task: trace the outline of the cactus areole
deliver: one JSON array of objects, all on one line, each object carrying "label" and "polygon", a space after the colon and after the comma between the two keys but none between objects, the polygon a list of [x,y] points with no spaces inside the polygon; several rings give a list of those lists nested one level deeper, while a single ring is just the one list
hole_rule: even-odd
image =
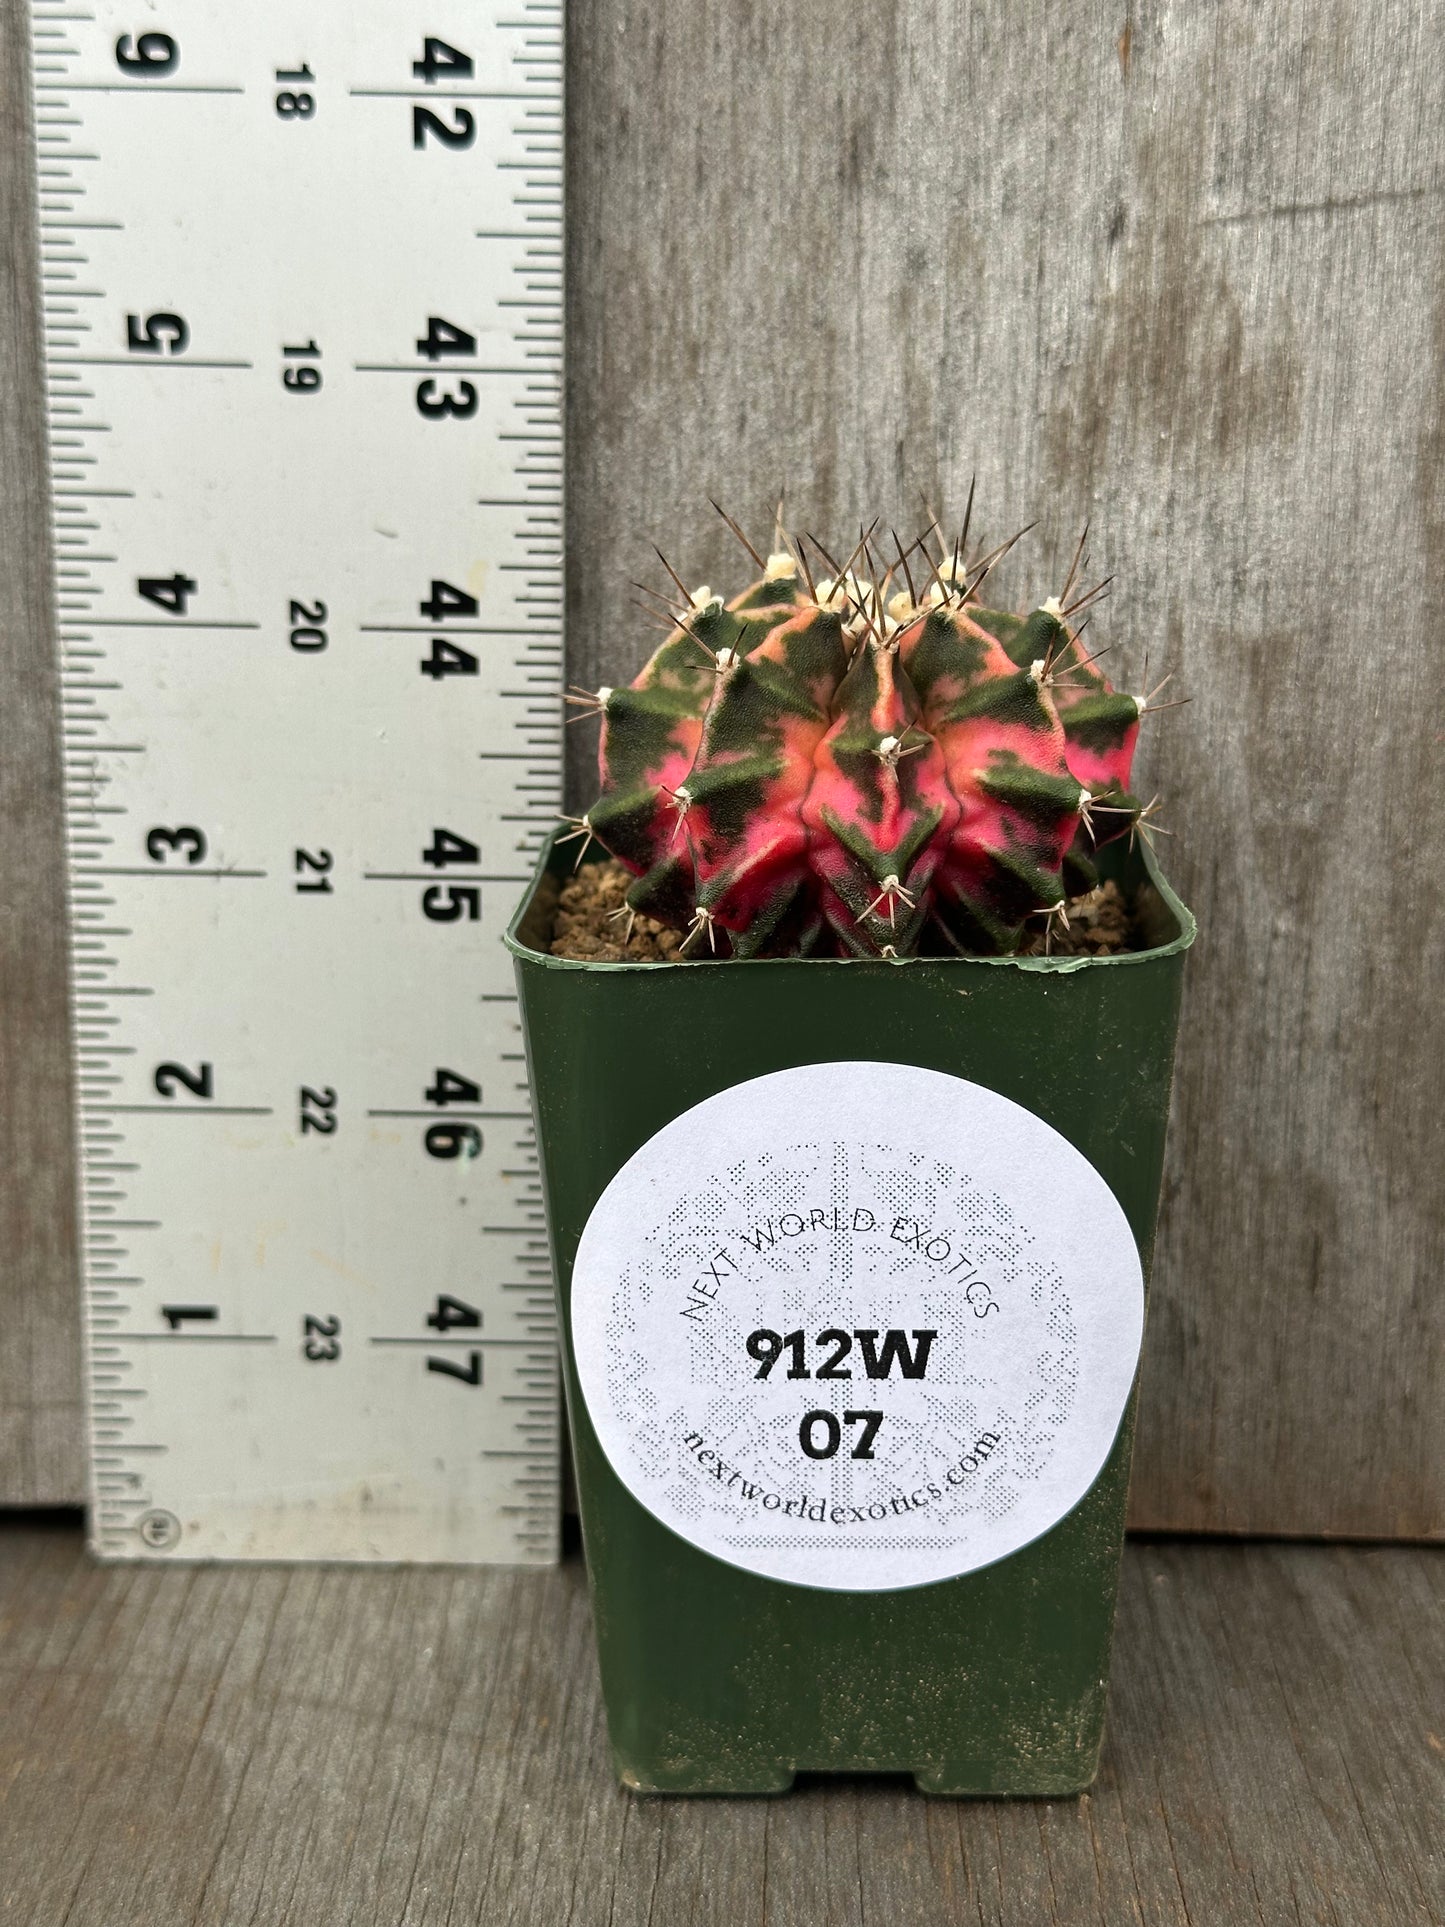
[{"label": "cactus areole", "polygon": [[632,683],[575,699],[601,716],[599,798],[576,824],[579,837],[599,842],[636,877],[626,897],[631,908],[688,933],[688,955],[899,957],[911,954],[1007,955],[1092,881],[1092,846],[1128,831],[1141,813],[1129,790],[1131,760],[1148,697],[1116,692],[1090,658],[1071,619],[1094,595],[1051,597],[1025,616],[985,607],[978,592],[998,553],[972,565],[920,555],[879,576],[866,538],[846,569],[819,579],[793,544],[766,558],[760,579],[729,603],[703,587],[672,607],[673,628]]}]

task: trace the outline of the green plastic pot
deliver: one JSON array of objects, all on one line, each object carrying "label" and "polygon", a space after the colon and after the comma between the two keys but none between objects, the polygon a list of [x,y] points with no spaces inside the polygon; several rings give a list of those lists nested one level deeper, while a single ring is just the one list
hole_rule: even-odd
[{"label": "green plastic pot", "polygon": [[897,1592],[838,1592],[782,1583],[727,1564],[676,1535],[636,1499],[603,1453],[579,1387],[570,1316],[572,1264],[592,1208],[616,1173],[663,1126],[706,1098],[763,1073],[860,1056],[951,1073],[1001,1093],[1045,1120],[1093,1164],[1122,1206],[1149,1277],[1183,969],[1196,926],[1146,850],[1107,849],[1104,866],[1133,897],[1151,948],[1105,959],[911,959],[901,963],[812,959],[633,964],[581,963],[546,954],[554,906],[574,856],[551,843],[505,940],[515,959],[558,1295],[572,1449],[611,1742],[620,1779],[635,1791],[732,1794],[786,1791],[797,1772],[903,1772],[927,1792],[954,1795],[1065,1795],[1086,1789],[1097,1771],[1125,1517],[1136,1386],[1102,1472],[1079,1504],[1042,1537],[982,1570]]}]

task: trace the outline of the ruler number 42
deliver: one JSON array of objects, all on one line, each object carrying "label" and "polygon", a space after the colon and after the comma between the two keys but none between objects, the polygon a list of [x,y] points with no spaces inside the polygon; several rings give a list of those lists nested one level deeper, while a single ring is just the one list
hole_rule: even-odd
[{"label": "ruler number 42", "polygon": [[[446,148],[465,149],[473,145],[476,133],[475,116],[461,104],[452,105],[453,120],[450,126],[430,108],[417,104],[412,109],[412,140],[414,149],[424,149],[431,140]],[[475,66],[470,56],[441,39],[428,35],[424,40],[422,59],[412,63],[413,74],[429,86],[441,79],[453,80],[472,78]]]}]

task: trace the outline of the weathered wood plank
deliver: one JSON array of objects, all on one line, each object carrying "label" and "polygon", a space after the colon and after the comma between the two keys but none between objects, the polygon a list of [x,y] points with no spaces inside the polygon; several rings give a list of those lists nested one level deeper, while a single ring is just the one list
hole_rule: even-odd
[{"label": "weathered wood plank", "polygon": [[0,785],[0,1504],[54,1504],[77,1500],[83,1491],[79,1324],[66,980],[62,792],[51,620],[44,401],[40,353],[25,7],[22,0],[0,0]]},{"label": "weathered wood plank", "polygon": [[[1169,800],[1169,863],[1204,923],[1188,998],[1135,1482],[1137,1524],[1241,1531],[1426,1536],[1445,1532],[1445,1296],[1445,1201],[1433,1126],[1445,1051],[1445,1011],[1420,960],[1439,952],[1445,820],[1428,643],[1445,595],[1445,250],[1438,131],[1445,109],[1445,35],[1439,15],[1408,3],[1081,1],[998,10],[905,0],[839,15],[823,2],[575,3],[570,10],[569,611],[575,677],[618,681],[643,643],[626,599],[656,534],[692,576],[730,579],[735,555],[705,503],[713,492],[761,529],[783,483],[797,523],[842,538],[865,506],[913,525],[919,488],[956,508],[975,467],[989,532],[1044,518],[1006,592],[1053,583],[1080,517],[1093,515],[1095,563],[1120,579],[1093,632],[1130,674],[1173,667],[1195,706],[1158,719],[1144,767]],[[48,665],[19,0],[0,0],[4,379],[0,529],[5,755],[0,774],[0,1078],[0,1501],[73,1496],[79,1491],[68,1142],[55,1095],[64,1059],[54,701]]]},{"label": "weathered wood plank", "polygon": [[1279,1921],[1445,1924],[1445,1551],[1139,1543],[1127,1555],[1106,1760],[1095,1791],[1077,1802],[930,1802],[895,1780],[813,1781],[777,1801],[646,1801],[621,1794],[611,1780],[580,1564],[546,1574],[303,1568],[124,1569],[88,1565],[76,1533],[11,1525],[0,1532],[0,1910],[17,1927],[308,1922],[308,1927],[420,1927],[420,1923],[565,1923],[565,1927],[873,1927],[1012,1927],[1023,1919],[1057,1927],[1272,1927]]}]

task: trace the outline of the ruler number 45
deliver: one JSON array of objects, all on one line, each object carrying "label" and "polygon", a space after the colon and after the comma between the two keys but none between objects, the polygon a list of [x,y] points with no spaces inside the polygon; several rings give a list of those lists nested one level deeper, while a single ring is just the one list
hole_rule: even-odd
[{"label": "ruler number 45", "polygon": [[[477,922],[481,916],[481,896],[479,884],[449,882],[430,885],[421,894],[421,908],[424,916],[432,922],[453,923],[462,920]],[[421,860],[431,868],[443,870],[452,863],[470,867],[480,864],[480,848],[476,843],[445,828],[433,828],[431,844],[421,851]]]}]

